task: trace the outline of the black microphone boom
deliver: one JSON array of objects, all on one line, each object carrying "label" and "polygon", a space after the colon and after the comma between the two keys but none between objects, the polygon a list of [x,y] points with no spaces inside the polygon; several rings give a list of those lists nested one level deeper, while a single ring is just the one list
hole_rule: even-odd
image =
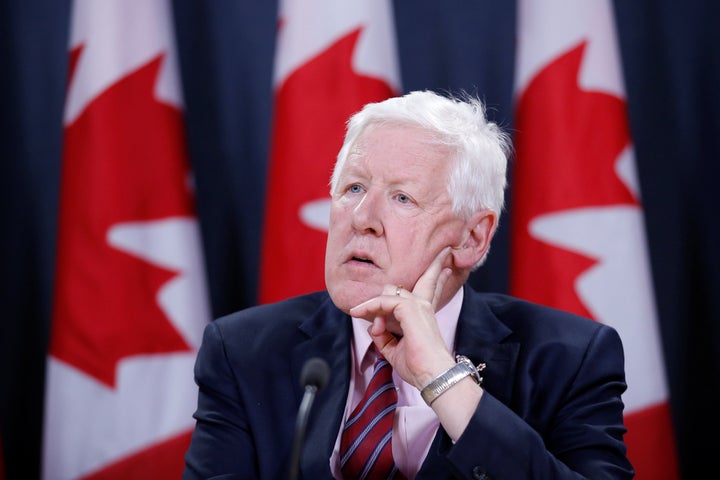
[{"label": "black microphone boom", "polygon": [[320,358],[315,357],[308,360],[304,365],[301,374],[300,383],[304,390],[304,394],[298,411],[290,467],[289,480],[296,480],[297,478],[305,431],[310,410],[316,393],[323,389],[327,383],[330,369],[326,361]]}]

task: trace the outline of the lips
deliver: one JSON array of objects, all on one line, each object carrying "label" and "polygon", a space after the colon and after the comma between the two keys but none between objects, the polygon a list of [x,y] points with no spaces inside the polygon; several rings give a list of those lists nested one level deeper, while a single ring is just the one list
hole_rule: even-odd
[{"label": "lips", "polygon": [[357,262],[370,265],[375,265],[375,261],[374,261],[372,256],[366,252],[362,251],[356,251],[352,252],[348,259],[348,262],[353,262],[353,263]]},{"label": "lips", "polygon": [[351,260],[365,263],[373,264],[375,263],[371,260],[367,258],[364,258],[353,256]]}]

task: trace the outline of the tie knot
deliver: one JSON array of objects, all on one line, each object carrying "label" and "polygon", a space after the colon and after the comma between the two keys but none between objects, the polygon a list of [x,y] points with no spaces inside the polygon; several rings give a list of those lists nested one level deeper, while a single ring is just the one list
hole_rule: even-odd
[{"label": "tie knot", "polygon": [[374,373],[377,366],[380,362],[385,360],[383,355],[376,350],[375,346],[372,342],[367,349],[365,354],[360,360],[361,369],[366,372],[368,368],[372,368]]},{"label": "tie knot", "polygon": [[371,383],[379,384],[388,382],[393,383],[392,374],[392,367],[386,359],[380,355],[378,355],[375,362],[373,369],[373,373],[370,384]]}]

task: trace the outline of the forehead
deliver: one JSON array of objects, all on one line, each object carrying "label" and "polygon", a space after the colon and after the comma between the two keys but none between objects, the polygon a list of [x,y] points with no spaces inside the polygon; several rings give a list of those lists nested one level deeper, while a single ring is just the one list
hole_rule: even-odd
[{"label": "forehead", "polygon": [[409,179],[425,180],[430,177],[436,182],[443,184],[449,170],[451,155],[450,148],[436,141],[431,133],[417,126],[390,124],[372,125],[361,133],[350,151],[344,170],[355,173],[365,170],[371,170],[375,173],[380,171],[395,172],[397,176]]}]

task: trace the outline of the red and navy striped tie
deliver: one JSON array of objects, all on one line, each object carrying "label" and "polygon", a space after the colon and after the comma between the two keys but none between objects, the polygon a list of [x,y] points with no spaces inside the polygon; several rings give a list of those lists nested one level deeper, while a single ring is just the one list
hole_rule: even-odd
[{"label": "red and navy striped tie", "polygon": [[397,401],[397,393],[392,378],[392,366],[382,357],[378,357],[374,367],[373,375],[362,400],[351,414],[345,425],[341,440],[340,453],[341,457],[340,464],[344,479],[372,480],[389,479],[401,480],[405,478],[395,465],[392,454],[392,436],[393,422]]}]

